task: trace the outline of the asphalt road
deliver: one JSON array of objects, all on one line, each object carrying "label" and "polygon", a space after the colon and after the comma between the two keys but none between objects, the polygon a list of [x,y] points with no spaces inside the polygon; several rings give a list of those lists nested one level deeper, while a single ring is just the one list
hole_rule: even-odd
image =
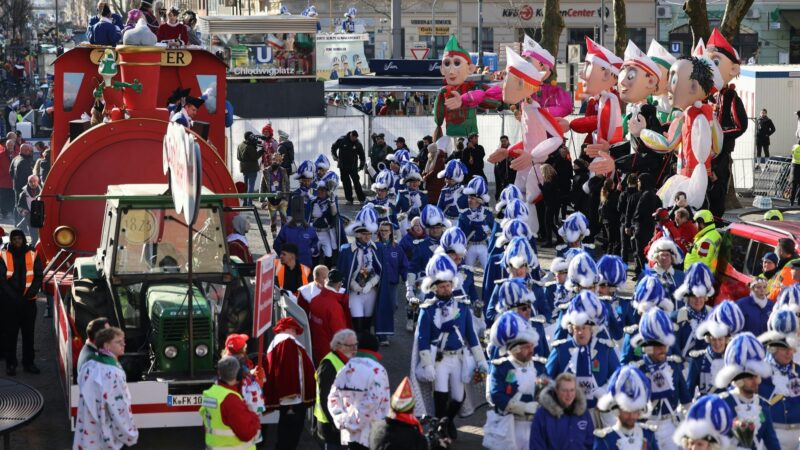
[{"label": "asphalt road", "polygon": [[[36,332],[36,363],[43,372],[37,376],[19,371],[16,379],[29,384],[40,391],[45,399],[44,409],[41,415],[27,426],[11,435],[11,449],[50,449],[57,450],[71,448],[72,434],[69,428],[67,408],[58,375],[55,350],[56,346],[51,320],[42,318],[45,302],[42,298],[39,302],[39,315]],[[383,363],[388,372],[393,390],[409,372],[412,335],[405,331],[405,309],[401,307],[396,311],[395,324],[397,332],[388,347],[382,347]],[[138,448],[149,449],[198,449],[204,447],[202,429],[198,428],[146,429],[140,431]],[[480,449],[486,406],[468,418],[458,419],[459,437],[453,447],[457,449]],[[264,429],[265,441],[258,448],[274,448],[275,424]],[[255,254],[264,252],[254,226],[248,237]],[[553,249],[542,249],[539,254],[541,266],[547,269],[554,254]],[[318,449],[307,429],[301,439],[299,449]],[[353,218],[359,207],[342,205],[343,213]],[[10,231],[11,225],[0,220],[0,225]],[[6,375],[3,369],[0,376]]]}]

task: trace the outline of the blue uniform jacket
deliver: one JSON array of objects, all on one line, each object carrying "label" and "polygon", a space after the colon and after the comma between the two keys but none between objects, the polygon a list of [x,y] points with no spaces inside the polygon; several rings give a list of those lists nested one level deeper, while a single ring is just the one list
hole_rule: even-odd
[{"label": "blue uniform jacket", "polygon": [[377,246],[380,256],[380,263],[383,268],[385,276],[390,284],[398,284],[401,280],[404,281],[408,273],[408,260],[405,254],[399,244],[393,243],[390,244],[378,242]]},{"label": "blue uniform jacket", "polygon": [[[556,257],[561,257],[563,258],[566,253],[570,248],[566,245],[558,245],[556,248]],[[590,244],[581,244],[581,249],[587,253],[594,259],[594,245]]]},{"label": "blue uniform jacket", "polygon": [[[430,299],[421,305],[418,326],[417,342],[419,351],[430,350],[432,346],[445,351],[452,351],[460,349],[465,345],[470,348],[480,344],[473,327],[472,314],[468,302],[454,300],[452,296],[448,301],[441,301],[435,298]],[[450,302],[456,302],[459,310],[454,320],[442,323],[440,328],[436,326],[435,321],[437,310]],[[441,342],[444,332],[448,332],[446,341],[442,347]],[[458,328],[464,342],[463,345],[454,329]]]},{"label": "blue uniform jacket", "polygon": [[610,338],[616,341],[623,338],[623,327],[621,318],[618,316],[617,309],[615,304],[618,304],[618,298],[615,294],[609,297],[604,296],[598,298],[602,301],[606,311],[606,328]]},{"label": "blue uniform jacket", "polygon": [[424,276],[424,272],[428,261],[432,258],[434,251],[439,244],[439,239],[435,240],[429,236],[427,236],[420,240],[414,241],[414,252],[409,267],[409,273],[417,274],[417,276]]},{"label": "blue uniform jacket", "polygon": [[[595,432],[596,438],[594,442],[593,450],[619,450],[617,443],[621,437],[614,429],[610,427]],[[642,428],[643,436],[643,445],[642,450],[659,450],[658,444],[653,431],[648,428]]]},{"label": "blue uniform jacket", "polygon": [[[687,389],[690,394],[697,397],[711,393],[720,393],[727,389],[719,389],[714,386],[714,378],[716,374],[723,366],[723,354],[714,352],[710,346],[700,350],[694,350],[689,353],[689,366],[686,379]],[[716,369],[712,371],[712,362],[717,361],[713,368]]]},{"label": "blue uniform jacket", "polygon": [[[666,294],[670,299],[674,299],[673,295],[676,289],[683,284],[685,277],[685,273],[681,270],[673,268],[672,277],[672,282],[665,282],[658,271],[651,267],[647,267],[640,275],[640,277],[645,274],[658,277]],[[683,306],[683,301],[679,300],[676,309],[677,309]]]},{"label": "blue uniform jacket", "polygon": [[378,222],[380,223],[388,220],[392,225],[394,229],[399,229],[399,223],[397,217],[397,205],[388,197],[382,199],[372,198],[365,203],[375,205],[375,210],[378,216]]},{"label": "blue uniform jacket", "polygon": [[452,219],[458,218],[461,211],[468,208],[467,201],[467,196],[462,194],[463,186],[456,184],[452,186],[446,186],[442,188],[439,198],[437,202],[437,207],[442,210],[447,218]]},{"label": "blue uniform jacket", "polygon": [[[522,370],[529,370],[527,369],[517,369],[507,356],[492,361],[490,365],[489,384],[489,393],[491,400],[496,412],[500,413],[504,412],[509,402],[518,393],[518,385],[516,372]],[[535,400],[532,394],[525,394],[521,396],[520,401],[525,402],[531,402]]]},{"label": "blue uniform jacket", "polygon": [[94,26],[90,43],[96,45],[116,46],[121,39],[121,29],[116,25],[111,22],[100,20]]},{"label": "blue uniform jacket", "polygon": [[774,373],[780,373],[780,369],[771,354],[767,356],[772,366],[773,370],[773,376],[768,378],[763,379],[759,387],[759,393],[770,405],[770,411],[774,422],[781,424],[800,424],[800,367],[796,363],[792,363],[786,368],[787,374],[781,374],[781,379],[778,383],[786,385],[780,387],[776,390]]},{"label": "blue uniform jacket", "polygon": [[745,322],[743,331],[748,331],[752,333],[757,337],[767,331],[767,324],[769,317],[773,310],[774,302],[767,299],[765,307],[762,309],[755,301],[753,296],[751,295],[736,300],[736,303],[740,308],[744,316]]},{"label": "blue uniform jacket", "polygon": [[[662,364],[653,362],[648,355],[644,355],[642,360],[634,363],[651,381],[651,390],[650,402],[653,407],[652,416],[664,418],[675,414],[679,406],[689,404],[692,400],[692,394],[687,388],[685,379],[683,375],[683,365],[679,357],[668,356],[664,368],[657,370]],[[664,378],[671,370],[671,386],[669,381]]]},{"label": "blue uniform jacket", "polygon": [[288,224],[281,227],[279,232],[273,244],[274,251],[279,254],[284,244],[290,242],[296,244],[298,248],[297,261],[309,268],[313,267],[312,257],[316,255],[318,246],[318,238],[314,229],[309,224],[304,227]]},{"label": "blue uniform jacket", "polygon": [[[334,215],[332,209],[335,205],[331,198],[320,199],[315,197],[310,203],[310,206],[312,214],[312,226],[316,229],[323,229],[332,228],[337,225],[338,214]],[[316,208],[316,214],[320,214],[320,217],[313,217]]]},{"label": "blue uniform jacket", "polygon": [[[606,302],[603,302],[604,312],[606,319],[606,326],[602,328],[597,332],[596,337],[600,339],[612,339],[610,324],[612,320],[613,313]],[[565,339],[569,336],[568,329],[561,327],[561,320],[566,309],[560,309],[556,321],[556,326],[553,335],[553,340],[561,340]],[[614,325],[615,330],[618,325]]]},{"label": "blue uniform jacket", "polygon": [[689,357],[689,353],[696,350],[702,350],[706,348],[708,344],[704,339],[697,339],[695,335],[696,327],[707,318],[711,311],[711,307],[706,306],[699,312],[690,311],[690,307],[684,306],[671,314],[672,321],[676,324],[677,328],[675,333],[676,339],[672,349],[672,354],[678,355],[685,360]]},{"label": "blue uniform jacket", "polygon": [[544,288],[546,302],[551,312],[549,317],[547,319],[550,324],[557,316],[560,315],[560,310],[557,306],[564,304],[568,304],[570,296],[565,286],[554,281],[550,281]]},{"label": "blue uniform jacket", "polygon": [[[86,33],[86,40],[91,43],[93,37],[94,27],[100,20],[100,15],[95,15],[90,17],[87,28]],[[124,24],[122,18],[119,14],[112,12],[111,17],[112,23],[120,29],[120,30],[124,28]]]},{"label": "blue uniform jacket", "polygon": [[[600,339],[593,337],[591,342],[586,346],[590,352],[590,359],[591,365],[589,373],[574,373],[581,372],[580,367],[575,368],[571,366],[572,352],[580,351],[571,336],[564,340],[553,341],[551,351],[546,366],[546,375],[552,379],[561,373],[567,371],[574,374],[577,378],[590,376],[594,378],[597,387],[603,387],[614,372],[620,365],[613,343],[605,339]],[[597,398],[586,398],[589,409],[596,406]]]},{"label": "blue uniform jacket", "polygon": [[410,263],[413,257],[415,246],[414,241],[418,239],[413,236],[409,231],[400,239],[399,245],[406,255],[407,259]]},{"label": "blue uniform jacket", "polygon": [[[759,396],[758,397],[759,404],[761,408],[761,421],[759,429],[754,440],[763,442],[765,449],[777,449],[781,448],[774,429],[770,406],[768,402]],[[720,396],[729,406],[736,416],[736,401],[730,391],[720,394]],[[729,437],[733,438],[735,443],[738,442],[730,431]],[[754,450],[756,449],[755,443],[751,448]]]},{"label": "blue uniform jacket", "polygon": [[[530,273],[526,278],[527,284],[535,297],[533,305],[533,316],[541,315],[546,320],[551,312],[547,304],[544,289],[536,283],[533,282],[534,278]],[[491,293],[488,297],[488,303],[485,307],[485,315],[487,326],[491,326],[498,315],[496,308],[499,300],[499,291],[502,283],[495,282]],[[502,280],[504,281],[510,279],[510,277]]]},{"label": "blue uniform jacket", "polygon": [[[501,264],[504,248],[499,249],[496,253],[492,254],[491,249],[487,260],[487,264],[484,270],[484,274],[482,290],[482,299],[486,299],[490,298],[494,290],[497,281],[505,277],[507,273]],[[530,274],[531,279],[538,281],[541,279],[540,268],[536,267],[531,269]],[[541,308],[545,311],[540,311],[540,313],[549,310],[543,304],[542,300]],[[537,293],[537,300],[540,298]],[[532,241],[537,240],[533,237]]]},{"label": "blue uniform jacket", "polygon": [[423,191],[417,190],[404,189],[404,190],[399,191],[397,202],[397,207],[399,211],[408,214],[410,210],[416,209],[416,213],[409,214],[411,216],[417,216],[428,203],[428,196]]},{"label": "blue uniform jacket", "polygon": [[462,211],[458,220],[458,226],[467,236],[468,242],[475,243],[485,243],[487,240],[494,224],[494,218],[491,212],[488,208],[482,206],[475,210],[468,208]]}]

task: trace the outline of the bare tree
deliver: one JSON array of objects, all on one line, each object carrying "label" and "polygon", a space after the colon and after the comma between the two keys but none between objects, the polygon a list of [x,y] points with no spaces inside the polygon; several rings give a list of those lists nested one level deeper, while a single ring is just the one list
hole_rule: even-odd
[{"label": "bare tree", "polygon": [[25,28],[27,24],[31,23],[33,15],[32,12],[32,5],[30,0],[0,0],[0,22],[7,31],[10,31],[11,39],[22,39]]},{"label": "bare tree", "polygon": [[[355,0],[347,4],[354,6],[361,12],[365,12],[382,16],[388,19],[391,19],[392,8],[391,7],[391,0]],[[406,12],[430,9],[432,2],[431,0],[407,0],[402,2],[401,8],[401,12]],[[340,11],[343,15],[346,11],[346,7]]]},{"label": "bare tree", "polygon": [[626,9],[626,4],[625,0],[613,0],[614,24],[615,28],[614,35],[615,55],[623,55],[627,46],[628,37],[627,37],[626,14],[625,7]]},{"label": "bare tree", "polygon": [[[692,32],[692,49],[695,46],[700,38],[707,39],[711,33],[708,16],[706,0],[686,0],[683,5],[683,11],[687,14],[689,21],[689,25]],[[737,0],[728,0],[732,2]]]},{"label": "bare tree", "polygon": [[[561,33],[566,26],[560,12],[560,0],[545,0],[542,21],[542,38],[540,44],[543,48],[547,50],[553,55],[558,55],[559,42]],[[555,80],[557,71],[553,70],[551,76],[551,80]]]},{"label": "bare tree", "polygon": [[749,9],[753,4],[755,0],[727,0],[726,8],[723,17],[720,27],[720,31],[725,38],[731,42],[738,34],[741,23]]}]

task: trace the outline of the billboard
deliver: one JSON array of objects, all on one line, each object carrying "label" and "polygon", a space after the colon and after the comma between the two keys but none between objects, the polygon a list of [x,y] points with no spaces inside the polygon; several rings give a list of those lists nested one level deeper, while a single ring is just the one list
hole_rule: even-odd
[{"label": "billboard", "polygon": [[217,34],[211,39],[209,50],[219,56],[228,66],[228,79],[255,78],[315,78],[314,49],[314,35],[309,33],[269,33],[267,34]]},{"label": "billboard", "polygon": [[369,65],[364,53],[364,43],[368,41],[368,34],[360,34],[332,33],[328,34],[318,33],[316,37],[316,75],[318,80],[335,80],[343,76],[364,75],[370,73]]}]

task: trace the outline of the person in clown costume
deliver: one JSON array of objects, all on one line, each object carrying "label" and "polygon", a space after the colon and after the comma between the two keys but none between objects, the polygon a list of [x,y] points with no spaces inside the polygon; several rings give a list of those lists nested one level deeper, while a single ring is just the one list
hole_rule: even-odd
[{"label": "person in clown costume", "polygon": [[678,60],[659,43],[654,38],[651,42],[647,52],[647,56],[658,65],[660,73],[658,85],[654,93],[647,98],[647,103],[656,108],[656,112],[658,119],[664,127],[668,127],[670,123],[683,113],[678,109],[673,107],[668,94],[669,78],[669,73],[671,66]]},{"label": "person in clown costume", "polygon": [[633,339],[639,330],[641,318],[650,309],[657,308],[669,313],[673,311],[673,302],[665,296],[663,288],[657,279],[651,276],[644,276],[636,285],[631,303],[623,305],[618,309],[618,315],[622,321],[624,334],[620,353],[622,362],[626,364],[631,362],[640,360],[642,356],[642,347],[637,345]]},{"label": "person in clown costume", "polygon": [[[762,380],[772,375],[772,368],[766,357],[765,348],[752,333],[742,332],[733,337],[724,354],[724,366],[715,376],[715,386],[720,389],[733,387],[720,395],[734,413],[734,428],[746,428],[752,425],[754,430],[745,434],[752,435],[751,442],[746,442],[742,435],[733,430],[729,434],[738,449],[764,450],[781,448],[773,424],[770,404],[759,395],[759,386]],[[737,422],[741,424],[737,427]]]},{"label": "person in clown costume", "polygon": [[[544,83],[539,91],[533,94],[533,100],[540,104],[542,109],[555,118],[563,118],[572,113],[574,108],[573,100],[569,93],[555,83]],[[533,65],[535,69],[541,73],[543,81],[549,79],[555,67],[555,59],[552,54],[529,36],[525,34],[522,47],[522,56]],[[562,127],[563,131],[567,127]]]},{"label": "person in clown costume", "polygon": [[781,448],[792,449],[797,446],[800,434],[800,366],[792,360],[798,346],[798,319],[794,312],[788,309],[782,309],[774,312],[770,318],[768,325],[769,330],[758,337],[759,341],[766,346],[768,353],[767,359],[772,367],[772,376],[765,378],[759,387],[759,395],[768,401],[777,437],[781,444]]},{"label": "person in clown costume", "polygon": [[466,166],[459,160],[455,159],[447,162],[445,169],[437,174],[437,178],[443,178],[445,181],[445,185],[442,189],[436,206],[443,211],[448,220],[457,221],[460,213],[468,207],[466,196],[462,192],[464,187],[461,184],[467,172]]},{"label": "person in clown costume", "polygon": [[604,310],[602,304],[592,291],[582,291],[572,299],[569,307],[562,320],[562,326],[568,330],[569,338],[552,341],[552,348],[546,366],[546,375],[553,379],[562,372],[569,372],[577,377],[578,387],[584,394],[596,428],[612,425],[614,421],[611,415],[597,410],[597,400],[606,392],[609,379],[620,365],[613,341],[596,337],[596,325],[601,321]]},{"label": "person in clown costume", "polygon": [[[502,264],[505,250],[512,239],[518,236],[525,238],[530,242],[532,238],[530,230],[527,224],[522,219],[512,219],[505,224],[502,232],[495,242],[495,252],[490,256],[484,271],[482,294],[482,298],[489,299],[495,287],[496,281],[501,279],[504,275]],[[540,277],[538,259],[534,261],[529,261],[530,265],[536,263],[536,267],[529,267],[531,280],[539,281]],[[488,301],[486,306],[488,309]]]},{"label": "person in clown costume", "polygon": [[[649,247],[647,254],[647,259],[650,265],[646,267],[644,273],[656,276],[659,280],[664,288],[665,292],[668,297],[672,298],[678,287],[682,285],[685,278],[685,273],[676,267],[682,267],[683,258],[675,242],[671,239],[664,237],[653,242]],[[683,303],[682,299],[677,299],[676,309],[682,307]]]},{"label": "person in clown costume", "polygon": [[[436,418],[448,418],[448,434],[452,439],[457,437],[454,419],[461,410],[466,397],[466,385],[474,379],[474,372],[488,373],[488,366],[477,336],[473,328],[472,313],[468,300],[457,299],[453,292],[461,283],[456,264],[446,254],[435,254],[425,268],[425,277],[422,282],[422,292],[434,295],[421,304],[411,363],[412,382],[421,387],[414,390],[422,396],[422,388],[433,389],[433,411]],[[429,407],[423,402],[417,401],[418,412],[425,414]]]},{"label": "person in clown costume", "polygon": [[[497,423],[498,416],[514,415],[513,436],[504,436],[507,439],[498,439],[497,445],[484,445],[491,450],[528,450],[533,416],[538,406],[534,398],[537,388],[537,370],[533,361],[534,349],[539,337],[536,331],[527,324],[524,318],[514,312],[504,312],[491,331],[491,343],[499,349],[500,357],[491,361],[488,387],[489,399],[493,410],[487,414],[487,423],[484,427],[485,435],[499,434],[501,438],[509,430],[501,429],[492,429],[492,424]],[[514,443],[513,447],[507,448],[508,440]]]},{"label": "person in clown costume", "polygon": [[731,443],[728,437],[733,423],[734,413],[725,401],[717,395],[711,394],[702,397],[692,404],[687,413],[686,417],[682,422],[673,435],[673,442],[684,450],[724,450],[730,448]]},{"label": "person in clown costume", "polygon": [[314,185],[316,193],[310,204],[311,214],[311,225],[316,231],[319,243],[319,256],[324,259],[324,264],[329,267],[333,266],[334,258],[334,253],[339,247],[339,213],[335,198],[330,195],[335,192],[338,185],[338,176],[333,172],[328,172],[327,174],[316,181]]},{"label": "person in clown costume", "polygon": [[475,92],[483,93],[487,86],[467,81],[468,76],[474,72],[476,67],[473,63],[468,52],[461,47],[455,35],[451,35],[444,49],[440,70],[446,84],[438,93],[433,106],[433,114],[436,125],[433,137],[440,149],[447,149],[449,143],[446,138],[465,137],[478,132],[476,110],[479,107],[483,109],[495,109],[502,105],[500,101],[483,96],[477,101],[472,100],[471,94]]},{"label": "person in clown costume", "polygon": [[618,367],[609,381],[608,390],[598,401],[598,409],[602,411],[612,411],[616,417],[616,421],[612,427],[594,430],[595,439],[593,450],[658,450],[659,448],[655,435],[649,427],[639,422],[643,418],[647,416],[650,410],[649,405],[651,394],[651,383],[649,378],[639,369],[631,365]]},{"label": "person in clown costume", "polygon": [[[584,291],[589,291],[596,295],[597,284],[600,280],[599,272],[595,261],[588,253],[581,251],[577,251],[573,257],[569,258],[565,287],[570,294],[574,296]],[[594,323],[595,327],[595,333],[598,337],[611,340],[608,330],[608,318],[609,312],[606,305],[601,301],[602,313],[599,321]],[[563,326],[564,317],[567,312],[568,308],[561,310],[557,319],[555,329],[553,333],[553,340],[559,340],[564,339],[569,335],[569,330]]]},{"label": "person in clown costume", "polygon": [[[676,347],[673,352],[690,362],[692,352],[705,350],[708,343],[702,335],[696,335],[698,328],[710,315],[712,308],[707,305],[707,301],[714,293],[714,277],[704,264],[696,264],[689,269],[683,282],[676,290],[673,297],[678,304],[685,304],[676,311],[674,319],[677,328],[676,333]],[[718,348],[719,353],[721,358],[721,352]]]},{"label": "person in clown costume", "polygon": [[691,393],[687,390],[681,358],[673,355],[668,355],[669,349],[674,343],[675,337],[673,330],[673,325],[667,313],[658,308],[651,308],[642,317],[639,324],[639,332],[632,340],[634,345],[643,348],[645,353],[642,359],[631,364],[643,371],[651,382],[651,391],[650,404],[652,411],[648,424],[655,427],[655,432],[659,449],[678,449],[670,439],[678,423],[680,408],[686,408],[692,399]]},{"label": "person in clown costume", "polygon": [[704,50],[698,45],[694,56],[679,60],[671,67],[669,75],[671,81],[669,88],[673,106],[684,111],[682,117],[672,123],[666,136],[647,129],[641,130],[640,137],[647,146],[658,152],[669,153],[679,147],[677,173],[669,178],[657,192],[666,206],[672,206],[677,192],[685,192],[688,204],[698,210],[705,200],[711,169],[712,153],[716,153],[719,146],[720,133],[718,124],[713,116],[713,107],[703,102],[707,97],[722,87],[722,80],[719,69],[711,59],[703,55]]},{"label": "person in clown costume", "polygon": [[731,81],[740,75],[740,59],[738,53],[716,27],[708,38],[706,53],[707,57],[718,67],[722,82],[722,86],[714,96],[714,112],[722,132],[722,143],[719,153],[712,162],[711,168],[713,175],[708,193],[709,201],[709,208],[715,216],[721,217],[725,210],[725,200],[731,173],[731,154],[734,149],[736,140],[745,133],[748,127],[748,117],[742,101]]},{"label": "person in clown costume", "polygon": [[558,231],[559,236],[564,240],[565,244],[556,246],[556,256],[563,257],[566,251],[571,248],[578,248],[590,254],[590,256],[594,256],[594,246],[591,244],[585,244],[582,242],[585,237],[589,236],[590,230],[590,226],[589,221],[582,212],[576,211],[569,215],[563,222]]},{"label": "person in clown costume", "polygon": [[714,376],[724,365],[723,357],[728,344],[733,336],[742,331],[744,324],[744,317],[741,310],[732,302],[727,300],[722,302],[715,308],[707,319],[698,326],[695,334],[696,338],[709,344],[705,349],[689,351],[689,370],[687,376],[687,386],[691,394],[695,396],[695,388],[699,396],[711,393],[718,393],[724,390],[714,386]]},{"label": "person in clown costume", "polygon": [[394,190],[394,179],[391,173],[388,169],[384,169],[377,174],[375,181],[372,185],[372,189],[375,193],[375,197],[370,199],[365,203],[372,205],[378,214],[378,221],[381,222],[389,221],[395,230],[399,228],[397,213],[397,206],[396,201],[392,199],[392,194]]},{"label": "person in clown costume", "polygon": [[464,263],[469,267],[475,267],[477,263],[480,268],[486,267],[488,254],[487,239],[494,226],[494,217],[490,209],[485,206],[490,200],[485,180],[481,177],[474,177],[462,191],[462,195],[466,195],[468,208],[462,211],[458,220],[458,226],[467,235],[468,247]]},{"label": "person in clown costume", "polygon": [[610,338],[617,341],[623,338],[623,328],[621,320],[617,313],[619,301],[617,294],[617,289],[625,285],[627,276],[627,266],[618,255],[604,255],[598,260],[597,264],[599,279],[597,294],[608,312],[608,320],[607,327]]}]

